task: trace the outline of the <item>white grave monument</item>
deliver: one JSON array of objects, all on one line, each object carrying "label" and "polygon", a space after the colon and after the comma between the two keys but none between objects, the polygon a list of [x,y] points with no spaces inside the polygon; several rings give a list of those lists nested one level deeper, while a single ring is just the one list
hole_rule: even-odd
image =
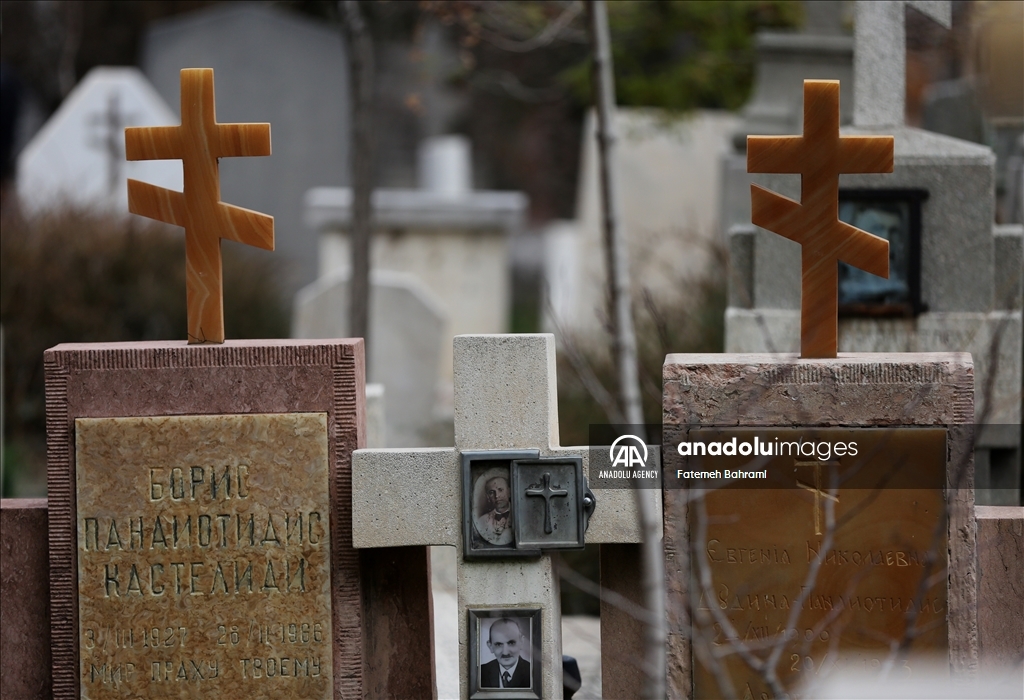
[{"label": "white grave monument", "polygon": [[905,8],[909,6],[928,16],[947,29],[952,25],[951,3],[947,0],[878,0],[870,2],[858,2],[856,6],[854,68],[854,125],[859,126],[882,126],[903,125],[905,117],[906,52]]},{"label": "white grave monument", "polygon": [[[720,143],[737,127],[738,117],[726,111],[702,110],[685,117],[673,117],[656,110],[619,108],[615,115],[619,137],[616,156],[621,175],[621,211],[629,248],[630,272],[636,299],[644,289],[661,309],[688,301],[688,282],[699,280],[713,260],[713,247],[719,242],[718,219],[721,176]],[[589,114],[584,129],[575,221],[554,223],[545,230],[544,278],[547,298],[543,314],[545,330],[562,331],[585,338],[599,337],[606,325],[606,282],[595,118]],[[667,255],[666,251],[686,251]]]},{"label": "white grave monument", "polygon": [[[413,450],[357,450],[353,455],[353,545],[358,548],[435,545],[455,546],[457,553],[457,568],[460,689],[462,700],[470,698],[469,671],[471,646],[481,641],[469,638],[469,610],[522,608],[541,610],[539,656],[532,659],[541,664],[540,697],[557,700],[562,697],[562,664],[559,578],[552,557],[546,554],[532,558],[465,560],[462,457],[465,453],[486,450],[537,450],[542,457],[583,457],[583,473],[587,475],[589,460],[586,447],[567,448],[559,446],[554,336],[545,334],[516,335],[465,335],[454,338],[455,447]],[[587,543],[636,543],[642,538],[634,491],[595,489],[598,504],[585,535]],[[660,520],[661,490],[644,490]]]},{"label": "white grave monument", "polygon": [[[385,432],[387,442],[375,446],[408,447],[436,443],[437,418],[434,411],[438,389],[438,369],[446,317],[437,298],[413,275],[384,270],[375,270],[371,273],[369,371],[368,381],[382,386],[384,391],[383,412],[384,425],[379,432]],[[300,290],[295,299],[292,337],[314,339],[349,337],[349,277],[346,271],[322,278]]]},{"label": "white grave monument", "polygon": [[[523,193],[472,190],[469,141],[460,135],[429,138],[420,148],[419,165],[420,189],[377,188],[372,195],[374,224],[371,245],[371,269],[409,274],[419,280],[438,302],[445,321],[438,371],[443,387],[438,411],[450,415],[452,370],[451,339],[457,335],[471,333],[500,333],[508,330],[510,311],[510,270],[507,239],[524,226],[528,203]],[[351,222],[352,191],[347,188],[320,187],[309,190],[305,197],[306,224],[319,232],[319,276],[348,275],[351,262],[348,232]]]},{"label": "white grave monument", "polygon": [[120,213],[127,210],[127,179],[132,178],[177,191],[182,191],[183,182],[181,161],[126,161],[124,151],[124,130],[126,126],[154,126],[177,125],[179,120],[138,69],[131,67],[96,67],[87,74],[20,154],[17,166],[17,189],[19,200],[27,212],[34,213],[65,204]]}]

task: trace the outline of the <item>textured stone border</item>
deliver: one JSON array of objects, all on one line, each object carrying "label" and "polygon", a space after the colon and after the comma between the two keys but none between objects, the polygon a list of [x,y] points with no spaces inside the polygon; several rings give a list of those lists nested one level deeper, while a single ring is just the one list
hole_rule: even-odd
[{"label": "textured stone border", "polygon": [[[840,426],[931,425],[948,427],[947,485],[949,568],[947,581],[948,601],[949,660],[954,672],[971,677],[977,672],[979,660],[978,635],[976,529],[974,514],[974,466],[973,462],[974,374],[970,353],[842,354],[831,360],[801,360],[790,354],[719,354],[667,355],[663,370],[663,401],[664,445],[674,444],[690,426]],[[683,489],[665,489],[664,496],[668,639],[668,685],[670,698],[690,698],[692,691],[692,667],[688,605],[690,573],[687,495]],[[666,470],[678,469],[683,458],[670,449],[662,450]]]},{"label": "textured stone border", "polygon": [[0,499],[0,698],[48,698],[51,692],[51,655],[50,651],[47,541],[47,499]]},{"label": "textured stone border", "polygon": [[1019,681],[1018,687],[1024,688],[1024,561],[1024,506],[979,506],[975,508],[978,534],[979,584],[979,643],[982,672],[1013,673]]},{"label": "textured stone border", "polygon": [[256,413],[327,412],[328,423],[333,550],[331,554],[334,679],[334,697],[361,697],[364,693],[364,671],[373,665],[365,656],[372,634],[364,629],[366,618],[375,618],[363,590],[365,574],[352,576],[362,568],[360,553],[351,547],[351,452],[365,442],[365,370],[362,339],[325,341],[230,341],[222,345],[187,346],[185,342],[63,344],[45,352],[49,518],[49,541],[53,692],[54,698],[78,698],[79,686],[74,420],[80,417],[111,417]]}]

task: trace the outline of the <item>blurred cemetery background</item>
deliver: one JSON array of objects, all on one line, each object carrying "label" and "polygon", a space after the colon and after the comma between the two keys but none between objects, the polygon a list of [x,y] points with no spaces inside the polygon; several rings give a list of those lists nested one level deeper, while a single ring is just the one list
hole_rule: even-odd
[{"label": "blurred cemetery background", "polygon": [[[277,249],[273,254],[224,243],[226,329],[228,338],[347,337],[348,333],[351,113],[349,58],[336,2],[307,1],[245,3],[190,0],[59,2],[4,2],[0,19],[2,104],[2,265],[0,280],[3,362],[3,462],[0,492],[10,498],[46,495],[42,351],[58,343],[186,338],[182,231],[125,214],[127,177],[179,189],[181,162],[124,162],[124,126],[178,123],[178,71],[184,67],[214,67],[219,121],[271,121],[273,156],[221,164],[223,200],[275,216]],[[559,419],[562,445],[587,444],[587,425],[607,422],[614,385],[605,297],[598,178],[585,14],[581,2],[491,1],[360,2],[374,41],[375,136],[370,334],[371,411],[381,415],[372,447],[452,445],[452,343],[457,333],[556,332],[559,345]],[[619,113],[621,205],[629,249],[646,419],[660,423],[662,363],[667,352],[762,351],[738,318],[759,308],[791,308],[790,290],[750,271],[758,251],[750,224],[745,135],[800,133],[803,78],[841,78],[844,123],[851,123],[854,34],[852,1],[658,1],[609,4]],[[950,298],[981,299],[948,308],[978,314],[1016,311],[1016,336],[994,376],[1005,421],[1019,433],[1021,392],[1020,275],[1020,225],[1024,219],[1024,1],[956,0],[949,30],[910,7],[906,11],[906,126],[957,138],[956,154],[995,154],[994,201],[979,236],[992,236],[988,296],[963,281],[947,291]],[[1000,448],[992,458],[1007,473],[1004,491],[1021,490],[1019,450]],[[919,351],[932,341],[983,352],[975,337],[940,340],[913,338]],[[595,599],[567,596],[565,614],[595,613]],[[596,557],[584,554],[571,563],[595,579]],[[769,328],[785,336],[786,318]]]},{"label": "blurred cemetery background", "polygon": [[[180,188],[180,162],[125,162],[122,135],[125,125],[177,123],[179,68],[211,65],[217,74],[219,120],[272,122],[273,156],[246,163],[222,162],[223,200],[275,215],[278,247],[273,254],[225,244],[228,337],[336,337],[348,335],[351,101],[348,57],[335,2],[169,2],[3,2],[3,177],[4,495],[44,494],[41,350],[59,342],[184,337],[180,233],[125,214],[127,177]],[[555,331],[560,342],[562,443],[584,443],[588,424],[609,420],[603,391],[612,389],[593,119],[590,115],[589,50],[581,4],[553,2],[362,2],[374,41],[376,134],[370,380],[380,384],[387,446],[442,445],[451,441],[451,336],[466,332]],[[610,5],[621,135],[622,207],[629,242],[646,417],[659,420],[661,361],[667,352],[725,350],[729,229],[750,222],[743,142],[747,133],[797,133],[802,77],[842,78],[844,119],[852,112],[853,2],[832,2],[636,2]],[[954,2],[951,31],[908,8],[906,124],[992,147],[997,158],[995,224],[1021,222],[1022,93],[1021,2]]]}]

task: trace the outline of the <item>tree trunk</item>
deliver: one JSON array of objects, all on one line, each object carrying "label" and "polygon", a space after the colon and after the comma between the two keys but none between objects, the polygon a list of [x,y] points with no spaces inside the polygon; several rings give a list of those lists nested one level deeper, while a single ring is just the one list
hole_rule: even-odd
[{"label": "tree trunk", "polygon": [[[598,147],[609,314],[613,329],[613,357],[617,371],[622,412],[633,431],[644,432],[638,372],[637,346],[632,314],[627,250],[622,228],[617,187],[615,157],[616,134],[614,123],[615,98],[610,39],[606,8],[603,0],[592,0],[588,4],[593,55],[592,83],[595,89]],[[645,625],[644,669],[647,678],[643,694],[647,699],[665,697],[665,667],[666,639],[664,573],[661,524],[651,491],[635,488],[636,501],[643,529],[642,561],[645,605],[650,613],[650,624]]]},{"label": "tree trunk", "polygon": [[369,361],[370,243],[372,234],[373,142],[374,51],[372,38],[361,11],[357,0],[343,0],[339,4],[345,32],[351,80],[352,108],[351,154],[352,208],[350,235],[351,248],[350,301],[349,319],[351,337],[363,337],[367,372],[369,376]]}]

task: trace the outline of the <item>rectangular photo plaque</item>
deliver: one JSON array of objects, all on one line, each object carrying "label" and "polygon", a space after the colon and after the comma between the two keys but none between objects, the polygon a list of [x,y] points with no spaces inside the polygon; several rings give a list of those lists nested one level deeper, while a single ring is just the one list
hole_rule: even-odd
[{"label": "rectangular photo plaque", "polygon": [[474,700],[525,699],[536,700],[541,698],[541,608],[505,608],[501,609],[468,609],[470,646],[469,661],[469,697]]},{"label": "rectangular photo plaque", "polygon": [[490,451],[467,451],[461,453],[463,500],[464,558],[468,560],[491,558],[537,557],[542,554],[538,548],[517,547],[516,531],[519,515],[515,510],[512,483],[512,465],[515,460],[539,458],[539,450],[520,450],[516,451],[494,450]]}]

